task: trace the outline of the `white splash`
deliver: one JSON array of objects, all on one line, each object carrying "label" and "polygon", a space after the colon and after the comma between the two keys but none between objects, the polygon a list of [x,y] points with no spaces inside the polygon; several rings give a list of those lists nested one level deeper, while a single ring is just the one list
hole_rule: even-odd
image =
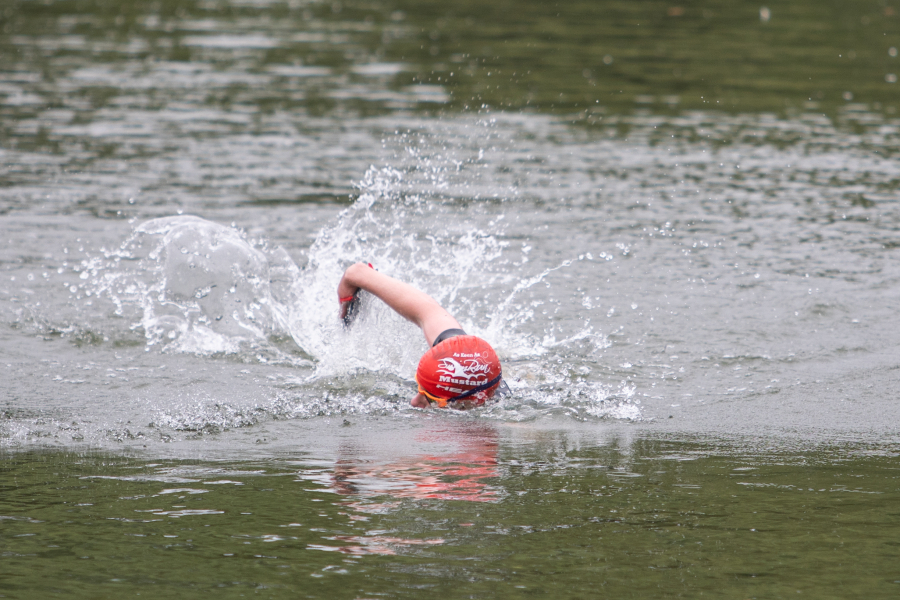
[{"label": "white splash", "polygon": [[148,349],[155,346],[171,351],[198,354],[235,353],[244,342],[265,340],[268,335],[285,331],[289,284],[296,279],[298,269],[283,250],[269,250],[248,240],[240,231],[192,216],[177,216],[151,220],[138,226],[119,249],[85,261],[82,265],[82,277],[92,289],[93,295],[108,298],[115,306],[115,315],[132,319],[132,328],[143,331]]}]

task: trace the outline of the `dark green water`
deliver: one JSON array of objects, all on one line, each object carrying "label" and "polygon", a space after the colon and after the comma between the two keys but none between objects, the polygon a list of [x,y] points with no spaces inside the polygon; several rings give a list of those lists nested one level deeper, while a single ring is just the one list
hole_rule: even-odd
[{"label": "dark green water", "polygon": [[[304,110],[314,114],[345,112],[368,114],[393,110],[409,103],[401,97],[412,88],[421,108],[529,110],[552,111],[597,124],[605,114],[647,109],[666,114],[699,109],[734,113],[818,111],[833,116],[851,100],[893,115],[898,107],[897,83],[900,9],[883,0],[853,2],[776,0],[765,4],[716,0],[685,2],[651,0],[553,3],[530,0],[487,2],[456,1],[306,2],[295,1],[235,2],[211,0],[63,0],[47,2],[6,0],[0,14],[0,57],[6,77],[27,71],[23,89],[57,108],[73,108],[86,119],[94,109],[131,103],[132,90],[119,88],[114,80],[59,89],[59,81],[84,65],[104,66],[129,78],[136,69],[150,72],[159,61],[209,64],[221,73],[274,74],[276,80],[261,88],[250,78],[214,81],[200,100],[211,106],[251,105],[262,111]],[[5,143],[18,136],[10,117],[35,110],[33,99],[3,106]],[[180,99],[144,86],[140,106],[160,108]],[[52,130],[18,141],[53,146]]]},{"label": "dark green water", "polygon": [[343,456],[328,461],[306,453],[255,460],[159,460],[103,454],[35,451],[4,457],[0,511],[3,516],[0,591],[9,598],[205,597],[316,598],[526,597],[603,598],[891,598],[900,591],[900,474],[895,453],[868,448],[746,449],[726,442],[612,438],[606,442],[580,445],[575,434],[559,431],[498,428],[478,423],[442,423],[419,430],[419,436],[459,444],[455,453],[413,454],[387,460],[352,450],[354,436],[345,433]]}]

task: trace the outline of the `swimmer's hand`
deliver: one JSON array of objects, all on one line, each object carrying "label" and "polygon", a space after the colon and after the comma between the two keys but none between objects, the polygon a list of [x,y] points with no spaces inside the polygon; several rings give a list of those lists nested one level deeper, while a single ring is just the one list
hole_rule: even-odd
[{"label": "swimmer's hand", "polygon": [[[348,281],[346,272],[338,287],[338,292],[340,307],[339,315],[344,327],[349,327],[356,317],[360,308],[360,294],[361,288]],[[365,263],[369,268],[374,269],[371,263]]]},{"label": "swimmer's hand", "polygon": [[349,328],[359,311],[360,300],[359,297],[359,289],[355,293],[350,296],[342,298],[339,298],[340,306],[340,318],[344,326]]}]

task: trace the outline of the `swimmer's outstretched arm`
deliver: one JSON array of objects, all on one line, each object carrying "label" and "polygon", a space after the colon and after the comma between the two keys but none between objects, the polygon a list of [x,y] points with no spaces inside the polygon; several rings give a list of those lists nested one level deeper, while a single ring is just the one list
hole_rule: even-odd
[{"label": "swimmer's outstretched arm", "polygon": [[361,262],[349,267],[345,272],[338,286],[338,298],[345,298],[353,295],[358,289],[362,289],[378,297],[397,313],[420,327],[429,346],[444,330],[461,327],[457,320],[428,295],[412,286],[381,273]]},{"label": "swimmer's outstretched arm", "polygon": [[[444,331],[448,329],[461,328],[457,320],[453,317],[432,298],[423,292],[409,285],[381,273],[362,263],[358,263],[349,267],[345,272],[338,286],[338,298],[346,298],[352,296],[358,289],[363,289],[378,297],[397,313],[420,327],[429,345]],[[411,399],[410,405],[419,408],[427,408],[431,405],[423,394],[419,393]]]}]

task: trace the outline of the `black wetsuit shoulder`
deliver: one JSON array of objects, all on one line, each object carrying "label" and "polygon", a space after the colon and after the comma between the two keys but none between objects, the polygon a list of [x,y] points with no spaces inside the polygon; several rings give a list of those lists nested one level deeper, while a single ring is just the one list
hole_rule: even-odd
[{"label": "black wetsuit shoulder", "polygon": [[461,329],[456,328],[452,328],[444,331],[438,335],[434,342],[432,346],[436,346],[447,339],[457,336],[463,335],[467,335],[465,331]]}]

